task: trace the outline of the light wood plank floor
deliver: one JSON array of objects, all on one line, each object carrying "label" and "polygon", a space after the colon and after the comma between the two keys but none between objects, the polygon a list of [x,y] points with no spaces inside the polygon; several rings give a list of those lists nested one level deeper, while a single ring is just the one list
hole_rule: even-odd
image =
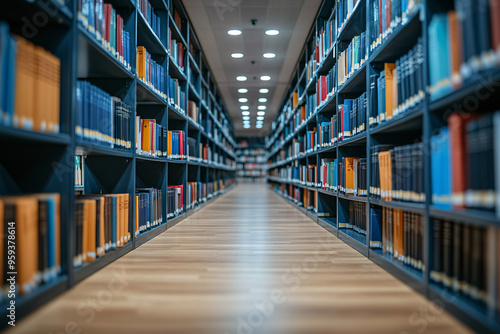
[{"label": "light wood plank floor", "polygon": [[10,333],[92,333],[233,334],[237,333],[252,334],[380,333],[408,334],[419,333],[469,333],[468,329],[457,320],[311,221],[264,185],[241,185],[170,230],[113,263],[21,321]]}]

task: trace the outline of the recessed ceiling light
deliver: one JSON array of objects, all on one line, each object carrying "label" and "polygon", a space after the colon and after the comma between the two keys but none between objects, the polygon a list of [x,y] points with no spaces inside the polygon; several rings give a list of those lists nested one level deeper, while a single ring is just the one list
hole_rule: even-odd
[{"label": "recessed ceiling light", "polygon": [[237,100],[241,103],[245,103],[249,101],[248,100],[247,98],[239,98],[239,100]]},{"label": "recessed ceiling light", "polygon": [[235,53],[231,54],[231,57],[234,58],[243,58],[244,54],[243,56],[243,53]]},{"label": "recessed ceiling light", "polygon": [[265,58],[270,58],[268,59],[272,58],[275,58],[276,56],[276,54],[272,53],[264,53],[263,56]]},{"label": "recessed ceiling light", "polygon": [[264,111],[261,111],[257,112],[257,115],[260,116],[264,116],[265,114],[265,112]]},{"label": "recessed ceiling light", "polygon": [[250,120],[250,116],[244,116],[241,118],[245,121],[249,121]]},{"label": "recessed ceiling light", "polygon": [[261,125],[256,125],[256,128],[260,129],[264,127]]},{"label": "recessed ceiling light", "polygon": [[249,106],[244,106],[246,105],[242,106],[239,108],[242,110],[249,110]]},{"label": "recessed ceiling light", "polygon": [[266,106],[258,106],[258,110],[266,110]]},{"label": "recessed ceiling light", "polygon": [[263,81],[267,81],[271,80],[271,77],[267,75],[263,75],[265,76],[262,76],[259,78]]},{"label": "recessed ceiling light", "polygon": [[263,121],[264,119],[264,117],[262,116],[258,116],[257,119],[257,121]]},{"label": "recessed ceiling light", "polygon": [[248,111],[242,111],[242,115],[245,116],[249,116],[250,114],[250,112]]},{"label": "recessed ceiling light", "polygon": [[248,125],[244,125],[244,128],[247,129],[251,127],[249,124]]},{"label": "recessed ceiling light", "polygon": [[229,30],[228,33],[228,34],[233,36],[237,36],[242,34],[241,30],[235,29],[231,29],[233,30]]},{"label": "recessed ceiling light", "polygon": [[244,88],[240,88],[239,90],[238,88],[238,92],[243,94],[248,92],[248,89]]},{"label": "recessed ceiling light", "polygon": [[247,79],[247,77],[245,76],[238,76],[236,79],[239,81],[246,81]]},{"label": "recessed ceiling light", "polygon": [[279,31],[274,29],[270,29],[272,30],[268,30],[265,32],[267,35],[274,36],[279,34]]},{"label": "recessed ceiling light", "polygon": [[267,99],[265,98],[259,98],[259,100],[257,100],[261,103],[266,103],[267,101]]},{"label": "recessed ceiling light", "polygon": [[250,121],[243,121],[243,124],[246,125],[250,125]]},{"label": "recessed ceiling light", "polygon": [[259,92],[263,94],[266,94],[270,91],[267,89],[260,89]]}]

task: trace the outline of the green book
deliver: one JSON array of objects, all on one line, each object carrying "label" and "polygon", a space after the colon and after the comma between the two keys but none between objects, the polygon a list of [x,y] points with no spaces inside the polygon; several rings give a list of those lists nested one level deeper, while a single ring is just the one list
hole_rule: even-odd
[{"label": "green book", "polygon": [[111,18],[110,33],[110,37],[111,51],[113,55],[115,55],[116,49],[116,11],[114,8],[112,9]]}]

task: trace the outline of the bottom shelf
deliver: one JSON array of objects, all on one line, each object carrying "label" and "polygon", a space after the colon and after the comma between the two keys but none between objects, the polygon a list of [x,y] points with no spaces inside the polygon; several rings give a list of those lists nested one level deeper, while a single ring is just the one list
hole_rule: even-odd
[{"label": "bottom shelf", "polygon": [[475,302],[464,296],[456,294],[449,290],[442,288],[436,284],[430,283],[428,290],[428,298],[437,305],[443,308],[474,330],[479,333],[500,333],[500,317],[496,314],[492,314],[488,315],[488,311],[485,305]]},{"label": "bottom shelf", "polygon": [[366,245],[366,236],[356,232],[356,231],[349,229],[344,228],[340,228],[339,230],[338,237],[343,241],[361,253],[366,256],[368,255],[368,249]]},{"label": "bottom shelf", "polygon": [[133,249],[133,244],[131,240],[128,243],[121,247],[116,249],[109,252],[103,256],[91,262],[87,263],[76,269],[75,268],[74,275],[73,284],[77,284],[97,271],[108,265],[129,252]]},{"label": "bottom shelf", "polygon": [[337,225],[337,221],[335,217],[318,217],[317,223],[328,231],[336,236],[337,236],[338,232]]},{"label": "bottom shelf", "polygon": [[403,264],[399,261],[395,260],[392,256],[388,254],[384,254],[382,250],[378,249],[369,249],[369,259],[411,287],[418,292],[425,295],[426,289],[425,285],[424,280],[423,272]]},{"label": "bottom shelf", "polygon": [[[18,292],[16,292],[15,301],[15,323],[21,318],[25,316],[34,310],[57,296],[67,290],[69,284],[67,275],[61,275],[49,283],[39,286],[35,291],[26,296],[18,296]],[[4,329],[8,326],[8,322],[12,320],[6,316],[11,312],[6,308],[9,307],[10,299],[6,299],[0,304],[1,310],[1,316],[3,320],[0,329]]]},{"label": "bottom shelf", "polygon": [[160,225],[155,227],[148,231],[137,236],[135,240],[135,248],[136,248],[142,245],[153,238],[166,231],[167,229],[167,223],[163,223]]}]

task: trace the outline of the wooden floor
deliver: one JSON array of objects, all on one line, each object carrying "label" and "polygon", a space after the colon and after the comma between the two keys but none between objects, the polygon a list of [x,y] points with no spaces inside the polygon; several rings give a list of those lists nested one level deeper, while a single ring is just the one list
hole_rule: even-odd
[{"label": "wooden floor", "polygon": [[264,185],[241,185],[173,228],[108,266],[63,295],[19,322],[9,333],[85,333],[240,334],[392,333],[396,334],[431,333],[469,333],[468,329],[454,318],[317,225]]}]

